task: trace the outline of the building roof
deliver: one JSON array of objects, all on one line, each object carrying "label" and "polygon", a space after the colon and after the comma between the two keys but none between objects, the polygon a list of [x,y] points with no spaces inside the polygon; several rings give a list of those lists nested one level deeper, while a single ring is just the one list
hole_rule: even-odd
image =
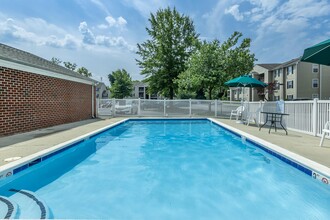
[{"label": "building roof", "polygon": [[258,65],[266,69],[271,70],[275,68],[280,65],[282,64],[276,63],[272,63],[270,64],[255,64]]},{"label": "building roof", "polygon": [[46,70],[60,74],[69,76],[93,82],[98,82],[90,78],[84,76],[74,71],[68,69],[62,66],[55,64],[50,61],[35,55],[22,50],[17,49],[4,44],[0,44],[0,59],[8,61],[33,67]]},{"label": "building roof", "polygon": [[133,82],[133,86],[137,86],[146,87],[148,86],[148,83],[139,81],[135,82]]},{"label": "building roof", "polygon": [[289,61],[285,62],[278,66],[273,69],[275,69],[284,67],[289,66],[289,65],[294,63],[299,62],[301,57],[299,57],[294,59],[293,59]]}]

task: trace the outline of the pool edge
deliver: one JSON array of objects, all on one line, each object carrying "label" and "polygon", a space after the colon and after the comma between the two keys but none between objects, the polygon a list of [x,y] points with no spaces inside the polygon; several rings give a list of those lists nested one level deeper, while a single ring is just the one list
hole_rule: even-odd
[{"label": "pool edge", "polygon": [[47,159],[51,156],[53,156],[61,152],[70,148],[79,143],[103,132],[109,129],[117,126],[130,120],[127,118],[101,128],[85,134],[64,142],[51,147],[40,151],[22,158],[16,161],[11,162],[0,167],[0,181],[9,177],[34,165]]},{"label": "pool edge", "polygon": [[283,161],[288,164],[310,176],[314,179],[316,179],[330,186],[330,168],[327,167],[314,161],[276,145],[257,137],[235,128],[231,126],[216,120],[212,118],[206,118],[211,122],[227,130],[235,135],[252,143],[258,147],[262,149]]},{"label": "pool edge", "polygon": [[330,182],[330,168],[285,149],[262,139],[230,126],[215,119],[203,117],[197,118],[159,118],[155,117],[153,118],[127,118],[91,132],[41,151],[30,155],[21,159],[2,166],[0,168],[0,181],[7,178],[28,168],[53,156],[76,145],[77,144],[95,136],[107,130],[129,121],[150,120],[207,120],[227,130],[233,134],[252,143],[257,147],[269,153],[308,175],[328,185]]}]

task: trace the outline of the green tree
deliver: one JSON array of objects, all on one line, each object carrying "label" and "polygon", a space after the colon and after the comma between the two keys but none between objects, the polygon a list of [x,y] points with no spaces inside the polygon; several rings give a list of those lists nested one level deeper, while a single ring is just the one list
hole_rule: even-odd
[{"label": "green tree", "polygon": [[145,29],[151,38],[142,43],[137,45],[138,49],[137,54],[141,56],[141,60],[136,60],[138,65],[142,69],[141,74],[146,75],[146,79],[145,81],[149,83],[150,92],[155,93],[159,92],[166,97],[173,99],[174,95],[177,90],[177,85],[176,80],[179,74],[185,70],[185,64],[195,48],[195,43],[198,37],[195,30],[192,20],[188,16],[182,15],[175,9],[166,8],[158,10],[155,15],[151,13],[149,20],[151,26]]},{"label": "green tree", "polygon": [[77,72],[82,75],[88,77],[92,77],[92,73],[88,71],[88,69],[84,67],[81,67],[77,69]]},{"label": "green tree", "polygon": [[187,63],[187,70],[180,74],[177,81],[179,85],[180,90],[193,91],[199,94],[202,90],[209,100],[220,97],[224,95],[227,88],[224,84],[227,80],[240,75],[245,74],[252,70],[254,61],[255,61],[254,54],[251,54],[249,49],[250,43],[250,38],[243,39],[241,44],[237,45],[238,41],[242,34],[238,32],[234,32],[232,36],[226,41],[221,44],[217,39],[211,42],[202,41],[200,44],[197,51],[192,55]]},{"label": "green tree", "polygon": [[125,69],[120,70],[119,68],[118,70],[114,71],[110,74],[108,75],[109,79],[113,79],[114,80],[110,80],[111,85],[110,90],[112,99],[113,98],[119,98],[121,99],[131,95],[131,94],[133,87],[132,80],[130,76]]},{"label": "green tree", "polygon": [[51,58],[51,62],[55,64],[60,65],[62,62],[60,59],[53,57]]},{"label": "green tree", "polygon": [[63,62],[64,66],[68,69],[74,71],[75,71],[75,70],[77,66],[77,64],[69,62]]}]

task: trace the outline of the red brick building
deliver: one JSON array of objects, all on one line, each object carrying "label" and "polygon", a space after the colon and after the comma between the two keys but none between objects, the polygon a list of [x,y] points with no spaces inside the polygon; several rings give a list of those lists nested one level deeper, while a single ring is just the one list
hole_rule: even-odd
[{"label": "red brick building", "polygon": [[0,43],[0,136],[4,136],[38,129],[52,126],[67,123],[88,119],[95,117],[95,87],[96,81],[81,75],[75,72],[53,63],[47,60],[24,51],[13,48]]}]

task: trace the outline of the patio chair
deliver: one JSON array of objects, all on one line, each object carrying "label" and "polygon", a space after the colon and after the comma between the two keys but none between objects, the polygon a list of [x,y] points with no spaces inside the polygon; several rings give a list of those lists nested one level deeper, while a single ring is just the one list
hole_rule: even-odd
[{"label": "patio chair", "polygon": [[248,123],[245,125],[249,126],[251,120],[254,120],[255,124],[259,127],[260,122],[259,120],[259,116],[262,109],[262,107],[260,107],[254,112],[249,112],[248,114],[246,123]]},{"label": "patio chair", "polygon": [[326,122],[326,123],[322,131],[322,135],[321,140],[319,146],[320,146],[322,147],[326,133],[330,134],[330,121]]},{"label": "patio chair", "polygon": [[236,122],[239,118],[240,116],[241,118],[245,108],[244,106],[239,106],[236,110],[232,110],[230,115],[230,119],[231,121],[233,115],[234,116],[236,117]]}]

